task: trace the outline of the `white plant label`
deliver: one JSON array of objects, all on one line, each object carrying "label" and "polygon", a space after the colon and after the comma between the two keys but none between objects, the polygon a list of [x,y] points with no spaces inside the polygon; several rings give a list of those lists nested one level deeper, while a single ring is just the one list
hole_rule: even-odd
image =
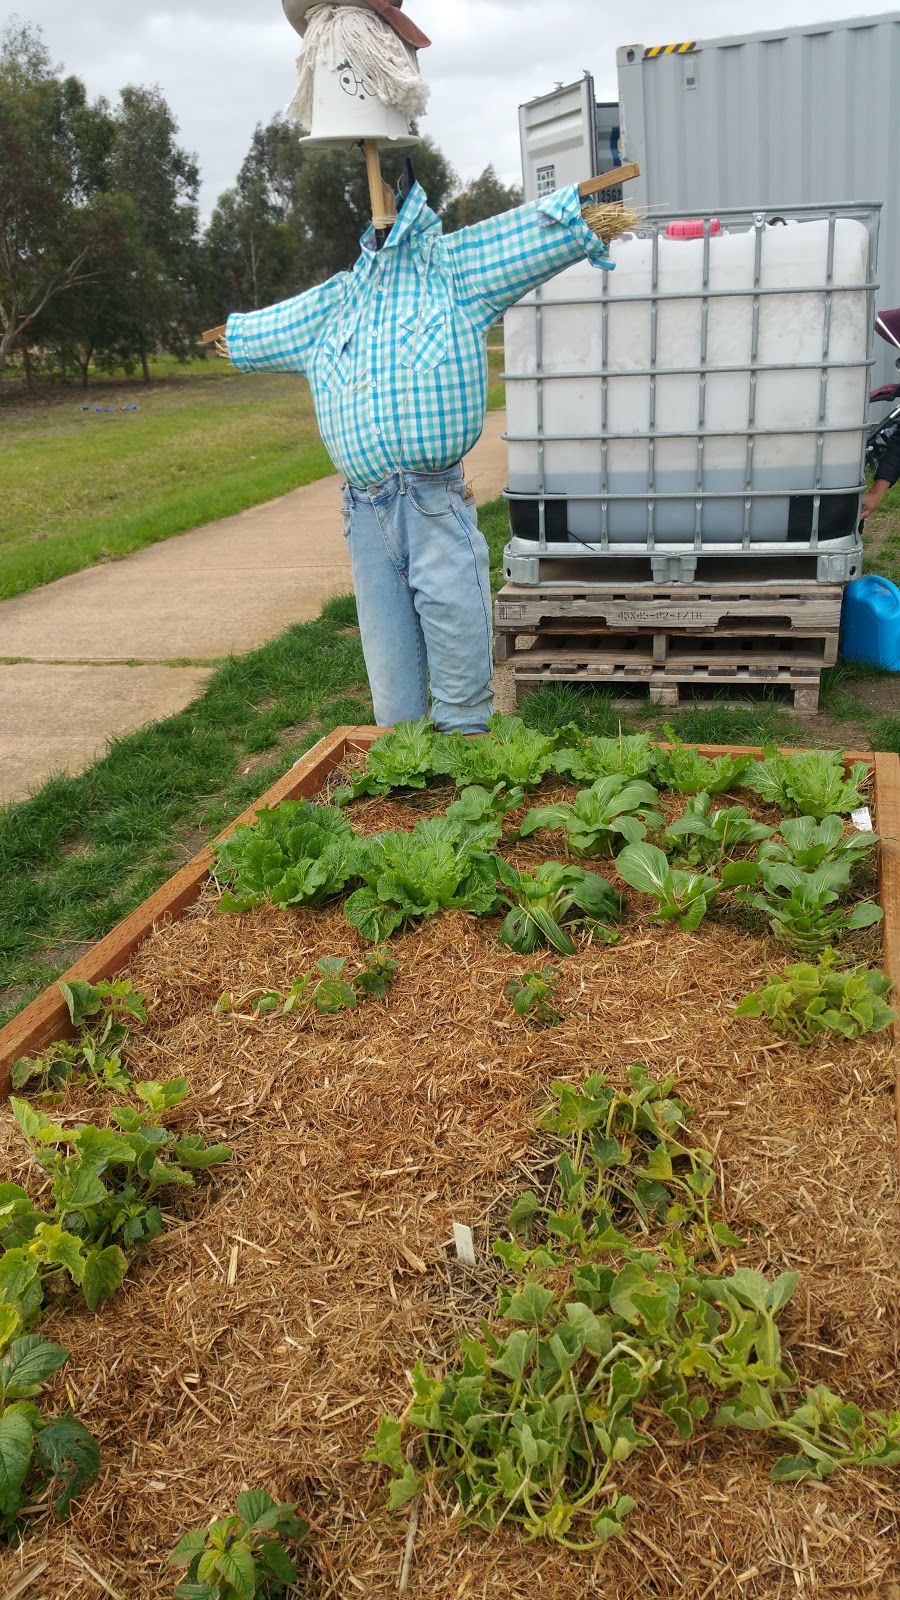
[{"label": "white plant label", "polygon": [[873,832],[873,825],[870,811],[868,807],[863,807],[856,810],[851,813],[851,819],[857,831],[868,832]]},{"label": "white plant label", "polygon": [[455,1247],[458,1260],[464,1265],[474,1268],[477,1264],[472,1231],[469,1227],[455,1222],[453,1228]]}]

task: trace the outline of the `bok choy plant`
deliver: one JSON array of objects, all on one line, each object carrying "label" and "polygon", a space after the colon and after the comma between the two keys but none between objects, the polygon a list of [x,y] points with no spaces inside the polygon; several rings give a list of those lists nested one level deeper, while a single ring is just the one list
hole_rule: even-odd
[{"label": "bok choy plant", "polygon": [[605,942],[615,942],[618,936],[610,925],[621,920],[624,913],[624,901],[601,876],[576,866],[552,862],[539,863],[533,873],[518,870],[498,857],[494,863],[502,886],[502,897],[511,908],[500,930],[501,943],[525,955],[547,946],[564,955],[574,955],[577,946],[564,922],[591,929]]},{"label": "bok choy plant", "polygon": [[578,790],[574,802],[565,801],[529,810],[519,827],[519,837],[528,837],[539,829],[562,829],[572,850],[578,855],[595,855],[610,850],[622,840],[636,844],[645,838],[648,828],[662,828],[663,816],[654,807],[658,800],[657,791],[648,783],[615,775],[596,780],[590,788]]}]

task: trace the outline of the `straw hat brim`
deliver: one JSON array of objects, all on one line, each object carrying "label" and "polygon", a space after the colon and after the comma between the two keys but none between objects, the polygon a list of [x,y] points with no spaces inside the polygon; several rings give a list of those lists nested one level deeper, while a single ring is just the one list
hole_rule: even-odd
[{"label": "straw hat brim", "polygon": [[[327,0],[333,4],[354,4],[358,6],[366,5],[383,19],[407,44],[416,49],[426,48],[432,41],[400,10],[401,0]],[[302,37],[305,33],[308,13],[316,6],[322,4],[324,0],[283,0],[284,13],[291,25]]]}]

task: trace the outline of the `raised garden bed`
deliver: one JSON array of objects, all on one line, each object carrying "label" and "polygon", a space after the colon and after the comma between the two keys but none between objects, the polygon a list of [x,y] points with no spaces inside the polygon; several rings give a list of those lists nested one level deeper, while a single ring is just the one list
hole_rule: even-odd
[{"label": "raised garden bed", "polygon": [[[179,1535],[230,1509],[242,1487],[262,1486],[309,1518],[308,1596],[394,1595],[406,1554],[409,1511],[387,1512],[384,1474],[361,1461],[382,1412],[406,1409],[409,1370],[420,1356],[432,1373],[454,1360],[456,1336],[491,1310],[500,1267],[489,1252],[516,1194],[533,1183],[542,1148],[531,1134],[554,1081],[604,1069],[614,1080],[638,1060],[657,1078],[676,1072],[678,1094],[696,1109],[690,1137],[714,1152],[727,1224],[748,1242],[733,1259],[770,1275],[796,1269],[801,1282],[781,1321],[801,1389],[822,1381],[867,1409],[896,1409],[900,1296],[894,1096],[896,1043],[888,1031],[848,1043],[825,1035],[806,1050],[772,1034],[764,1019],[733,1018],[734,1007],[780,959],[729,917],[688,932],[647,921],[649,902],[636,895],[619,944],[584,943],[565,961],[548,951],[526,958],[497,944],[497,922],[449,912],[392,936],[398,971],[388,1000],[310,1022],[214,1008],[221,994],[282,989],[320,957],[363,953],[340,907],[220,914],[205,851],[66,976],[90,982],[123,972],[150,1004],[150,1022],[128,1046],[133,1077],[190,1079],[191,1129],[231,1145],[235,1157],[133,1264],[122,1289],[96,1312],[70,1303],[42,1318],[40,1332],[73,1352],[54,1388],[101,1440],[102,1472],[62,1529],[40,1519],[22,1549],[0,1553],[0,1593],[163,1600],[178,1578],[163,1562]],[[816,1483],[774,1485],[768,1472],[779,1450],[757,1435],[704,1429],[684,1443],[655,1425],[662,1447],[637,1454],[616,1473],[617,1487],[638,1501],[620,1537],[593,1555],[521,1540],[515,1531],[462,1532],[452,1504],[429,1486],[422,1501],[407,1594],[426,1600],[488,1596],[709,1597],[853,1596],[897,1600],[900,1505],[896,1474],[850,1470]],[[883,964],[900,978],[900,762],[874,756],[874,809],[881,850]],[[374,730],[338,730],[260,802],[314,794],[374,739]],[[0,1032],[0,1071],[67,1032],[68,1012],[54,989]],[[559,1026],[537,1031],[515,1016],[504,993],[510,977],[546,963],[559,967]],[[365,833],[411,824],[453,796],[429,792],[357,801],[353,824]],[[108,1102],[93,1089],[67,1087],[53,1116],[96,1118]],[[28,1157],[12,1117],[0,1120],[4,1173],[23,1181]],[[453,1223],[471,1226],[479,1265],[468,1271],[454,1259]],[[544,836],[516,847],[520,865],[558,854]]]}]

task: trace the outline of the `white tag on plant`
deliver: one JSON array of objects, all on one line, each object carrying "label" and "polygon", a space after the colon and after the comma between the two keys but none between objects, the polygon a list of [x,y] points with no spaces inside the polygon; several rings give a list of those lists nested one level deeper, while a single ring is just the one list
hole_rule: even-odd
[{"label": "white tag on plant", "polygon": [[851,819],[857,831],[868,832],[873,832],[873,826],[871,814],[868,807],[864,806],[856,810],[851,813]]},{"label": "white tag on plant", "polygon": [[474,1268],[477,1264],[472,1231],[468,1226],[453,1222],[453,1230],[457,1259],[464,1265]]}]

